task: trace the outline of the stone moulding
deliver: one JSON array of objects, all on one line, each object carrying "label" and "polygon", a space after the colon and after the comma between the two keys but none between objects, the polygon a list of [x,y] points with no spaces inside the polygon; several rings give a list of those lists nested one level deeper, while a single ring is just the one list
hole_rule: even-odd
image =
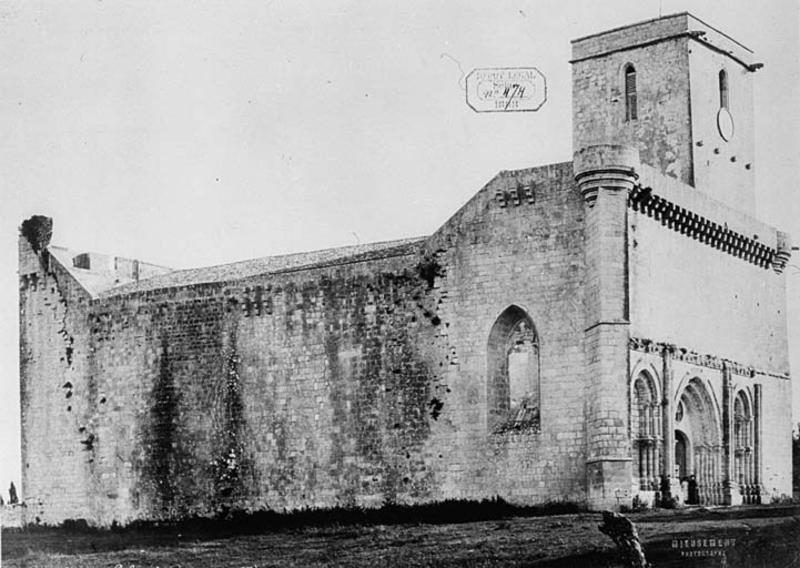
[{"label": "stone moulding", "polygon": [[629,194],[628,207],[660,222],[663,226],[726,253],[765,269],[771,268],[777,273],[781,273],[789,259],[790,249],[786,246],[781,246],[781,237],[787,242],[786,234],[780,233],[776,245],[781,248],[772,247],[728,228],[726,223],[720,224],[667,200],[653,192],[652,188],[636,185]]},{"label": "stone moulding", "polygon": [[638,175],[637,171],[640,166],[638,149],[629,146],[610,144],[598,144],[585,147],[574,153],[573,160],[574,177],[582,195],[590,209],[594,206],[600,188],[612,191],[626,190],[629,194],[637,184]]},{"label": "stone moulding", "polygon": [[610,166],[600,169],[578,173],[575,177],[585,201],[590,208],[594,206],[598,192],[601,187],[613,190],[621,190],[632,185],[636,177],[634,168],[627,168],[623,166]]},{"label": "stone moulding", "polygon": [[630,337],[629,342],[629,347],[632,351],[660,355],[667,351],[671,353],[673,360],[718,370],[725,368],[729,369],[734,374],[741,376],[753,378],[757,375],[768,376],[786,380],[790,379],[790,375],[770,372],[713,355],[703,354],[670,344],[662,342],[657,342],[643,338]]}]

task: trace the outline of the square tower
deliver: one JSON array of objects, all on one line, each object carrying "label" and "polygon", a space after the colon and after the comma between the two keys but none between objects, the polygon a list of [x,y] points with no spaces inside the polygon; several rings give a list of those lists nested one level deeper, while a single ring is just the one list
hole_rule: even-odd
[{"label": "square tower", "polygon": [[641,161],[741,211],[754,213],[754,136],[752,72],[761,66],[753,63],[751,50],[688,13],[679,13],[573,40],[573,145],[575,152],[594,144],[619,144],[639,148]]}]

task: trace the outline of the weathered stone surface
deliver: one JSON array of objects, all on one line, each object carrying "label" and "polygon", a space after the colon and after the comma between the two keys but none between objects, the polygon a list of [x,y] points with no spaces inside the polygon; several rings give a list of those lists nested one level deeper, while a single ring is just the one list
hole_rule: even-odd
[{"label": "weathered stone surface", "polygon": [[[700,188],[686,106],[694,80],[687,50],[707,49],[689,36],[662,38],[690,20],[667,18],[577,41],[575,45],[575,161],[500,173],[430,237],[291,255],[183,271],[47,246],[46,230],[20,236],[20,335],[23,483],[27,522],[55,523],[77,517],[98,525],[254,510],[420,503],[446,499],[501,498],[520,505],[565,499],[598,509],[680,497],[681,478],[692,474],[698,499],[706,503],[767,500],[790,492],[790,396],[784,278],[774,267],[786,261],[788,237],[751,218],[745,199],[717,200],[714,191],[726,178],[711,168]],[[636,59],[642,98],[638,124],[622,124],[615,100],[622,59]],[[537,406],[516,408],[511,398],[522,393]],[[513,347],[523,337],[533,346],[521,355]],[[675,441],[685,440],[684,454],[676,455]],[[692,112],[692,123],[708,118]]]}]

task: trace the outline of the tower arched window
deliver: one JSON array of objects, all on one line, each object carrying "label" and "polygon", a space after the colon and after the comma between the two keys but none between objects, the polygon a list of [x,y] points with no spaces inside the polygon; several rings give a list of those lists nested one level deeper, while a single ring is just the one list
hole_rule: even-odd
[{"label": "tower arched window", "polygon": [[539,349],[539,339],[533,321],[524,310],[516,306],[510,306],[499,316],[491,330],[488,343],[488,390],[487,394],[489,426],[492,431],[499,432],[511,430],[528,430],[537,431],[540,426]]},{"label": "tower arched window", "polygon": [[719,71],[719,102],[720,108],[728,109],[729,101],[729,96],[728,77],[727,73],[724,69]]},{"label": "tower arched window", "polygon": [[625,99],[626,121],[638,120],[637,99],[636,70],[632,64],[628,64],[625,69]]}]

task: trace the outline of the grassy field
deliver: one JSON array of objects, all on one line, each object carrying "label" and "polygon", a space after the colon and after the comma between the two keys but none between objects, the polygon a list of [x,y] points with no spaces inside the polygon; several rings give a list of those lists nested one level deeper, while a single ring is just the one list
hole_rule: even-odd
[{"label": "grassy field", "polygon": [[[69,568],[109,567],[113,568],[194,567],[198,568],[299,566],[318,567],[339,566],[373,568],[385,566],[432,567],[525,567],[622,566],[612,542],[596,528],[602,516],[593,512],[541,517],[518,517],[462,523],[311,526],[250,534],[240,528],[226,531],[224,525],[190,532],[177,527],[118,531],[82,531],[58,529],[4,530],[2,536],[2,567]],[[800,567],[800,506],[711,509],[702,508],[630,514],[638,529],[649,561],[656,567],[718,566],[765,567]]]}]

